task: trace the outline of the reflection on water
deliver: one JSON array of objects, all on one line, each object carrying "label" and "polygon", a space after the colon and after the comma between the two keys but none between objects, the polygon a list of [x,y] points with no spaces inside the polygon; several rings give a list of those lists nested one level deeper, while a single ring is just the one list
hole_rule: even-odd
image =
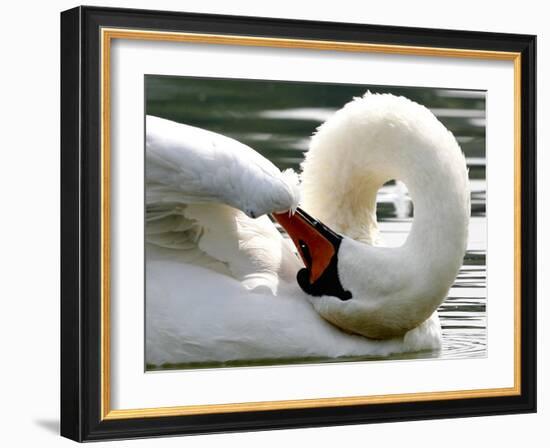
[{"label": "reflection on water", "polygon": [[[309,144],[309,138],[318,126],[352,98],[363,94],[367,89],[374,93],[391,93],[405,96],[429,108],[447,128],[453,132],[466,156],[469,172],[472,209],[467,252],[460,272],[444,303],[438,308],[444,337],[442,350],[432,353],[419,353],[412,357],[472,358],[486,355],[486,220],[485,93],[476,91],[328,84],[182,78],[146,76],[146,113],[215,131],[234,138],[252,147],[281,168],[293,168],[297,171]],[[379,191],[377,199],[377,215],[382,236],[388,246],[402,245],[411,226],[414,209],[404,183],[391,181]]]}]

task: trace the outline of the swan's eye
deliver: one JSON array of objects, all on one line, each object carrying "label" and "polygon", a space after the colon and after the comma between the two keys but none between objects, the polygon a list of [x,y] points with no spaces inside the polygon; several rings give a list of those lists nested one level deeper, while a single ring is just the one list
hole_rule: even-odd
[{"label": "swan's eye", "polygon": [[311,268],[312,263],[312,259],[311,254],[307,245],[303,240],[299,240],[299,244],[298,244],[301,254],[302,258],[304,262],[308,268]]},{"label": "swan's eye", "polygon": [[339,280],[337,268],[337,254],[343,237],[332,230],[319,221],[315,219],[298,207],[293,215],[286,213],[274,213],[274,217],[287,232],[295,244],[306,268],[300,270],[297,277],[298,285],[308,294],[315,296],[329,295],[345,300],[351,299],[353,295],[348,291],[344,290]]}]

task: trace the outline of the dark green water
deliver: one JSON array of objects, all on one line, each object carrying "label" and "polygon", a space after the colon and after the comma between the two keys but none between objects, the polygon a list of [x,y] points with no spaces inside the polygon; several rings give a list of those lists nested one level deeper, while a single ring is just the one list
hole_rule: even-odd
[{"label": "dark green water", "polygon": [[[440,351],[393,357],[398,359],[434,357],[449,358],[482,357],[486,355],[486,221],[485,92],[426,88],[308,83],[146,76],[146,113],[217,132],[236,139],[250,146],[281,168],[292,168],[297,171],[309,144],[309,138],[321,123],[355,96],[361,96],[368,90],[374,93],[391,93],[405,96],[429,108],[448,129],[453,132],[466,156],[469,171],[472,208],[468,247],[462,268],[444,303],[440,306],[439,311],[443,332],[443,347]],[[379,191],[377,199],[377,215],[383,239],[389,245],[400,245],[405,239],[411,226],[413,208],[405,187],[391,181]],[[259,360],[245,364],[263,365],[278,363],[267,360]],[[191,366],[165,366],[165,368],[200,367],[215,367],[215,364]],[[291,363],[320,361],[319,360],[287,360]],[[228,365],[244,365],[238,362]]]}]

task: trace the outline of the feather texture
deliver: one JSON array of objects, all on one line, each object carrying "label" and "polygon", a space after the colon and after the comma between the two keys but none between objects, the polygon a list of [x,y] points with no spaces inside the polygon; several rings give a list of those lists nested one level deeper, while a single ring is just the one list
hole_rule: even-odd
[{"label": "feather texture", "polygon": [[299,200],[298,176],[290,170],[283,173],[268,160],[249,147],[231,138],[205,130],[148,115],[146,122],[146,205],[158,205],[162,203],[180,204],[215,202],[224,203],[240,210],[254,218],[273,212],[280,212],[297,208]]}]

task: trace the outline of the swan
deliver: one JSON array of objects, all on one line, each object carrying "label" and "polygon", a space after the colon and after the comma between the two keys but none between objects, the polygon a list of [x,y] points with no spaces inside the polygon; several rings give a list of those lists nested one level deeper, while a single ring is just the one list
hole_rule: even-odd
[{"label": "swan", "polygon": [[[282,172],[253,149],[237,141],[209,131],[151,116],[146,117],[146,363],[151,366],[255,360],[313,359],[324,358],[343,359],[350,356],[381,357],[397,353],[439,349],[441,342],[441,330],[436,310],[446,296],[460,268],[466,248],[470,210],[469,184],[465,158],[455,138],[428,109],[402,96],[369,93],[353,99],[318,128],[302,163],[300,177],[291,170]],[[405,243],[399,247],[385,247],[381,244],[376,217],[376,193],[386,182],[395,178],[406,185],[414,204],[414,219]],[[286,230],[291,240],[283,238],[268,214]]]}]

